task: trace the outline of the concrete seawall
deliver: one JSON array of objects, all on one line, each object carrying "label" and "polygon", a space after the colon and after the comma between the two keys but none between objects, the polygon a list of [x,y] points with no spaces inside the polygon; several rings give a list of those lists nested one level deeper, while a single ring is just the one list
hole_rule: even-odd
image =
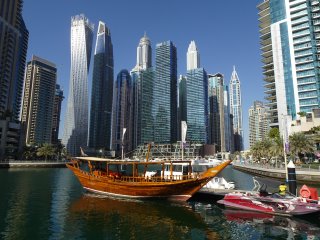
[{"label": "concrete seawall", "polygon": [[[233,163],[233,168],[241,171],[249,173],[254,175],[268,177],[285,180],[286,176],[286,173],[284,169],[268,168],[261,167],[259,166],[254,166],[245,164]],[[302,184],[304,183],[308,183],[319,184],[320,182],[320,171],[318,170],[302,170],[297,168],[296,171],[296,176],[297,182]]]},{"label": "concrete seawall", "polygon": [[0,168],[62,168],[66,167],[66,163],[68,162],[54,162],[36,161],[10,161],[8,162],[0,162]]}]

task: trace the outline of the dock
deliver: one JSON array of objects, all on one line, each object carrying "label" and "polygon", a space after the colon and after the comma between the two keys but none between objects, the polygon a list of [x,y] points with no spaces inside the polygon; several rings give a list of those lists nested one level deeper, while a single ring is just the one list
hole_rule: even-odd
[{"label": "dock", "polygon": [[[286,179],[286,172],[284,168],[274,168],[269,166],[265,166],[242,163],[233,163],[233,168],[237,170],[249,173],[254,175],[273,178],[282,180]],[[304,183],[319,184],[320,182],[320,171],[316,169],[300,168],[296,167],[296,178],[298,183]]]}]

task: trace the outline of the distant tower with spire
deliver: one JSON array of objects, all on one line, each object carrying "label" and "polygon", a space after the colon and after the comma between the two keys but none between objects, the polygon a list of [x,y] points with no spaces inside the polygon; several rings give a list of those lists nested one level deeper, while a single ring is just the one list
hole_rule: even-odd
[{"label": "distant tower with spire", "polygon": [[145,70],[151,67],[152,65],[152,55],[151,42],[149,38],[147,37],[146,32],[145,32],[143,37],[140,40],[139,44],[137,48],[137,63],[135,69],[138,70]]},{"label": "distant tower with spire", "polygon": [[229,87],[230,89],[230,112],[233,116],[233,121],[234,143],[234,147],[235,151],[242,151],[243,149],[243,142],[242,113],[241,88],[240,83],[240,81],[236,71],[235,66],[234,66],[230,81]]},{"label": "distant tower with spire", "polygon": [[195,41],[191,41],[188,48],[187,57],[187,71],[200,68],[200,55],[198,51],[196,46]]}]

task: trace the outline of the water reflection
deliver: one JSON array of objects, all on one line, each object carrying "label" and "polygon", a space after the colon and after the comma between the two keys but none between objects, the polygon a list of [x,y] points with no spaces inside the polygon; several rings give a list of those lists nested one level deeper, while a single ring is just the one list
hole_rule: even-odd
[{"label": "water reflection", "polygon": [[[224,211],[227,221],[232,221],[242,225],[249,224],[257,229],[262,232],[264,237],[281,237],[287,239],[293,239],[296,237],[304,237],[310,239],[317,239],[320,235],[320,229],[317,225],[313,224],[309,221],[304,220],[299,218],[292,218],[277,216],[269,215],[269,214],[244,211],[232,210],[226,209]],[[309,216],[309,220],[314,218],[315,219],[317,218],[314,216]]]},{"label": "water reflection", "polygon": [[101,197],[94,194],[86,194],[71,204],[70,211],[69,221],[75,222],[72,226],[73,229],[69,229],[70,235],[78,230],[79,236],[90,236],[96,238],[121,239],[217,239],[218,235],[206,227],[206,225],[200,215],[192,211],[191,207],[187,204],[176,203],[164,201],[141,201],[123,200]]}]

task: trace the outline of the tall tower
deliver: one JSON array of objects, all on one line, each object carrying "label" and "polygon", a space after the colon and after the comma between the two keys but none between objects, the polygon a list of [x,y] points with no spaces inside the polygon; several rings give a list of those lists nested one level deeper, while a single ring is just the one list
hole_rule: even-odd
[{"label": "tall tower", "polygon": [[99,149],[111,150],[112,129],[112,114],[113,92],[114,63],[113,60],[113,46],[111,40],[111,34],[109,29],[106,24],[100,21],[99,24],[95,49],[94,62],[92,86],[91,104],[90,123],[89,143],[89,147]]},{"label": "tall tower", "polygon": [[88,128],[88,75],[92,48],[93,32],[94,27],[84,15],[78,15],[71,18],[71,62],[70,77],[69,92],[65,122],[65,127],[62,142],[66,147],[69,154],[73,156],[80,154],[80,146],[87,146]]},{"label": "tall tower", "polygon": [[28,44],[28,36],[29,34],[22,17],[22,12],[23,0],[2,0],[0,10],[0,100],[0,117],[10,117],[10,120],[15,121],[19,121],[23,87],[25,67]]},{"label": "tall tower", "polygon": [[57,70],[55,64],[35,56],[33,56],[30,62],[28,62],[27,66],[24,90],[24,94],[22,114],[21,122],[25,136],[25,144],[33,144],[51,143],[52,133],[53,114],[54,108],[54,102],[56,87]]},{"label": "tall tower", "polygon": [[233,116],[233,125],[234,141],[234,145],[235,151],[242,151],[243,149],[243,139],[242,118],[242,110],[241,91],[241,87],[239,78],[236,71],[235,67],[234,66],[229,85],[230,91],[230,112]]},{"label": "tall tower", "polygon": [[203,144],[208,143],[208,82],[208,77],[206,72],[203,68],[199,68],[199,62],[200,58],[194,41],[191,41],[188,49],[187,56],[186,93],[186,120],[188,125],[186,138],[187,140]]},{"label": "tall tower", "polygon": [[320,76],[319,68],[320,62],[320,58],[318,52],[320,45],[319,38],[320,36],[318,22],[319,24],[320,5],[319,1],[303,1],[295,0],[291,1],[277,0],[265,0],[257,6],[259,13],[259,20],[262,57],[266,99],[268,100],[267,105],[270,109],[270,123],[271,127],[280,127],[280,133],[283,133],[281,120],[283,115],[290,115],[294,119],[298,117],[296,113],[303,112],[311,112],[313,108],[320,108],[320,94],[319,90]]},{"label": "tall tower", "polygon": [[269,115],[268,111],[269,111],[268,107],[264,106],[263,102],[258,101],[254,101],[254,104],[250,107],[249,112],[249,142],[250,148],[258,141],[260,141],[266,138],[269,131]]},{"label": "tall tower", "polygon": [[209,112],[209,143],[216,145],[217,151],[224,152],[226,151],[226,126],[227,122],[225,120],[225,96],[224,77],[222,74],[218,73],[213,75],[211,74],[208,75]]},{"label": "tall tower", "polygon": [[[120,155],[122,148],[122,143],[123,145],[124,154],[125,153],[132,150],[132,130],[133,124],[132,120],[133,114],[133,103],[132,105],[133,97],[133,89],[131,77],[127,70],[121,70],[118,75],[115,83],[114,92],[113,122],[112,142],[113,148],[116,152],[116,155]],[[127,130],[124,132],[124,128]]]},{"label": "tall tower", "polygon": [[152,53],[151,42],[150,40],[145,33],[143,37],[140,40],[139,44],[137,48],[137,63],[135,69],[136,70],[145,70],[151,67],[152,65]]},{"label": "tall tower", "polygon": [[130,72],[132,80],[133,88],[133,147],[134,149],[138,146],[147,142],[154,141],[153,126],[152,108],[153,96],[153,87],[155,78],[154,77],[155,75],[151,60],[152,54],[151,42],[149,38],[145,35],[141,39],[137,48],[137,63],[134,69]]},{"label": "tall tower", "polygon": [[175,46],[170,40],[165,42],[159,43],[156,46],[156,55],[155,78],[154,85],[153,108],[154,130],[154,142],[159,143],[172,143],[177,141],[177,71],[177,51]]},{"label": "tall tower", "polygon": [[187,71],[200,68],[200,55],[198,51],[196,46],[195,41],[191,41],[188,48],[187,57]]},{"label": "tall tower", "polygon": [[60,126],[60,122],[61,108],[62,102],[64,98],[63,91],[60,87],[60,85],[58,84],[56,84],[56,88],[54,100],[53,120],[52,125],[52,144],[58,144],[58,138]]}]

